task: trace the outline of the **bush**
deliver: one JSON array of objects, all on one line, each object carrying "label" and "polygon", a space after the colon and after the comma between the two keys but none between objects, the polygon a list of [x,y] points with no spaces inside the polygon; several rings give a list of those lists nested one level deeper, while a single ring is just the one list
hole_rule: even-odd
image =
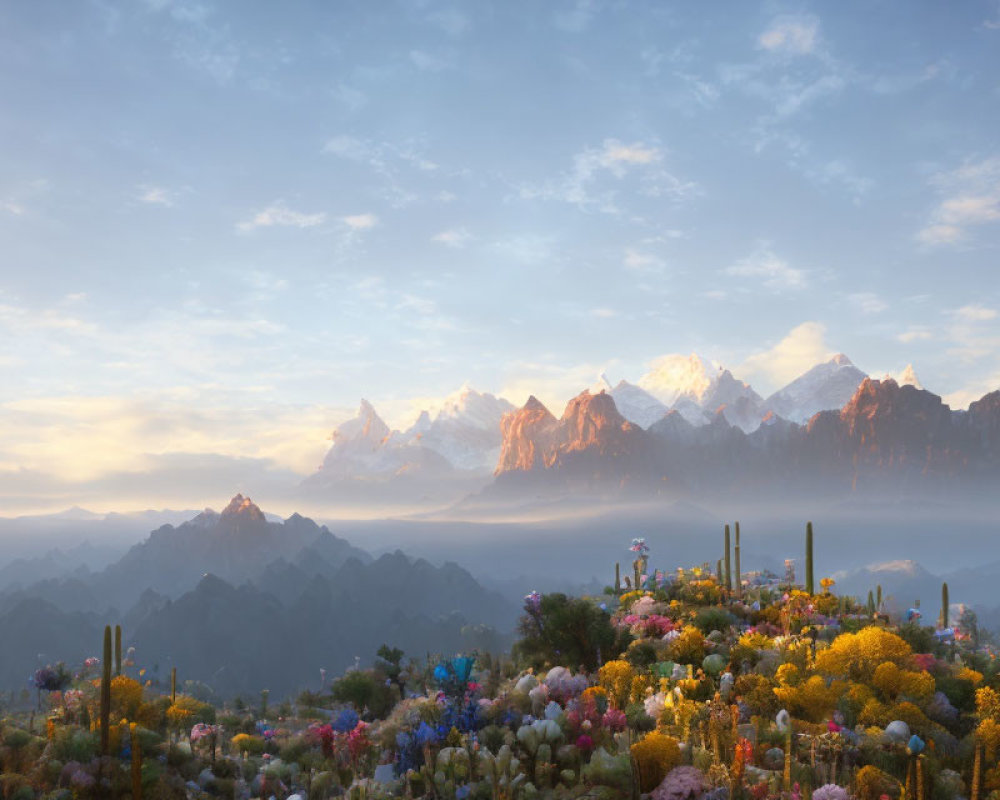
[{"label": "bush", "polygon": [[663,780],[669,771],[680,763],[680,752],[677,739],[655,731],[650,733],[631,747],[631,753],[635,761],[639,776],[640,791],[647,793],[656,788]]},{"label": "bush", "polygon": [[572,668],[581,666],[588,672],[597,668],[599,654],[604,656],[625,651],[632,638],[628,632],[613,625],[608,614],[587,598],[571,598],[561,593],[551,593],[525,604],[525,613],[519,621],[520,640],[514,645],[514,653],[522,662],[537,669],[547,665],[566,665]]},{"label": "bush", "polygon": [[687,664],[700,665],[705,656],[704,637],[699,628],[691,627],[685,627],[679,636],[670,643],[668,654],[671,660],[681,664]]},{"label": "bush", "polygon": [[716,607],[707,607],[699,609],[694,620],[694,625],[704,634],[708,634],[715,630],[725,632],[735,621],[734,616],[724,609]]}]

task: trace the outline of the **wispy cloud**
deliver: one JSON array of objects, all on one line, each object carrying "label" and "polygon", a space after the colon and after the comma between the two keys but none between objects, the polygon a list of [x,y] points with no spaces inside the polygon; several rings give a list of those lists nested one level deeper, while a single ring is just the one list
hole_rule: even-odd
[{"label": "wispy cloud", "polygon": [[148,185],[141,185],[139,188],[138,200],[142,203],[152,205],[157,205],[169,208],[174,206],[175,202],[175,197],[173,192],[163,187]]},{"label": "wispy cloud", "polygon": [[556,28],[571,33],[579,33],[587,29],[597,13],[598,7],[598,0],[570,0],[567,6],[555,12],[553,19]]},{"label": "wispy cloud", "polygon": [[827,360],[832,356],[831,349],[825,341],[826,327],[815,320],[798,325],[774,346],[751,355],[737,369],[735,373],[746,379],[750,379],[756,385],[774,390],[785,385],[817,364]]},{"label": "wispy cloud", "polygon": [[953,312],[956,318],[965,322],[981,322],[995,319],[998,315],[998,311],[979,304],[971,304],[958,308]]},{"label": "wispy cloud", "polygon": [[409,54],[409,58],[412,64],[422,71],[435,72],[439,72],[454,67],[453,60],[449,57],[440,54],[418,49],[412,49]]},{"label": "wispy cloud", "polygon": [[449,35],[453,37],[459,37],[466,33],[472,26],[471,21],[467,15],[458,10],[454,9],[442,9],[429,14],[427,18],[428,22],[444,31]]},{"label": "wispy cloud", "polygon": [[848,295],[848,300],[853,307],[865,314],[876,314],[888,309],[888,304],[876,294],[871,292],[860,292]]},{"label": "wispy cloud", "polygon": [[660,258],[649,253],[640,251],[634,248],[627,248],[623,260],[623,266],[627,269],[639,273],[649,273],[662,272],[665,266],[665,262]]},{"label": "wispy cloud", "polygon": [[[327,140],[321,150],[324,154],[365,165],[381,179],[381,194],[394,207],[404,207],[412,204],[421,198],[426,189],[426,175],[431,173],[445,177],[438,164],[425,156],[417,145],[411,142],[400,144],[359,138],[342,133]],[[413,189],[414,185],[419,185],[420,189]]]},{"label": "wispy cloud", "polygon": [[930,329],[924,326],[912,326],[895,337],[899,341],[908,344],[913,342],[930,340],[934,338],[934,335]]},{"label": "wispy cloud", "polygon": [[937,206],[931,213],[928,224],[917,233],[917,240],[921,243],[930,246],[958,244],[966,240],[973,228],[1000,221],[1000,155],[980,160],[967,162],[957,169],[935,175],[931,181],[941,198]]},{"label": "wispy cloud", "polygon": [[472,241],[473,237],[468,231],[462,228],[444,230],[431,237],[431,241],[453,248],[460,249],[465,247]]},{"label": "wispy cloud", "polygon": [[758,46],[767,51],[795,55],[808,55],[814,53],[817,49],[819,37],[819,22],[814,18],[780,18],[773,21],[771,25],[758,36]]},{"label": "wispy cloud", "polygon": [[299,212],[289,208],[283,202],[279,201],[254,214],[250,219],[237,223],[236,228],[243,232],[250,232],[258,228],[279,227],[291,227],[303,229],[322,225],[326,220],[327,216],[324,212],[310,213]]},{"label": "wispy cloud", "polygon": [[806,273],[802,270],[794,268],[786,261],[779,257],[764,243],[752,254],[724,270],[725,274],[741,278],[753,279],[764,288],[772,291],[795,290],[804,288],[806,284]]},{"label": "wispy cloud", "polygon": [[372,213],[364,213],[362,214],[343,216],[340,220],[352,230],[356,231],[367,230],[373,228],[379,223],[378,217]]},{"label": "wispy cloud", "polygon": [[658,145],[641,141],[626,143],[614,138],[604,139],[599,147],[586,148],[574,156],[572,169],[560,179],[539,185],[526,185],[521,187],[520,194],[523,199],[558,199],[585,209],[594,209],[607,213],[617,214],[621,212],[615,197],[626,178],[634,178],[633,188],[640,194],[649,197],[667,197],[678,199],[697,191],[696,183],[677,178],[663,167],[664,153]]}]

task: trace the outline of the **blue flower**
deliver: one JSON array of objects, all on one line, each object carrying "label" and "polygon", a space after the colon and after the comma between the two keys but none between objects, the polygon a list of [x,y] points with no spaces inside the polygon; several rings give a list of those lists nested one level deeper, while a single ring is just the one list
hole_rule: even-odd
[{"label": "blue flower", "polygon": [[435,744],[438,739],[436,731],[426,722],[421,722],[415,733],[416,742],[421,748],[429,744]]},{"label": "blue flower", "polygon": [[351,709],[343,709],[332,723],[332,727],[336,732],[345,733],[352,731],[357,725],[359,721],[358,714]]}]

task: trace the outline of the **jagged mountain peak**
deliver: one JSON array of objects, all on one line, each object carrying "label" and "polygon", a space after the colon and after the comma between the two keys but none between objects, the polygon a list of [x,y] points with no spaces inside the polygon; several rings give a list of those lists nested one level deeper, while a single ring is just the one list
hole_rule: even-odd
[{"label": "jagged mountain peak", "polygon": [[922,389],[924,388],[916,374],[912,363],[906,366],[899,377],[899,383],[902,385],[911,385],[918,389]]},{"label": "jagged mountain peak", "polygon": [[650,371],[639,379],[638,385],[668,406],[675,404],[683,396],[699,402],[709,390],[721,370],[720,366],[712,363],[695,352],[688,356],[672,354],[662,356],[652,361]]},{"label": "jagged mountain peak", "polygon": [[[601,372],[595,381],[588,390],[589,391],[594,394],[604,391],[610,394],[613,392],[613,387],[605,372]],[[619,384],[619,386],[626,383],[623,379]]]},{"label": "jagged mountain peak", "polygon": [[523,411],[542,412],[551,414],[545,405],[534,395],[530,395],[521,410]]},{"label": "jagged mountain peak", "polygon": [[795,423],[804,424],[820,411],[842,409],[852,398],[866,376],[845,354],[837,354],[828,360],[814,366],[763,401],[763,408]]},{"label": "jagged mountain peak", "polygon": [[373,406],[366,399],[362,399],[357,414],[337,427],[331,436],[335,447],[341,443],[360,440],[379,442],[389,435],[390,431],[389,427],[381,418]]},{"label": "jagged mountain peak", "polygon": [[261,510],[249,497],[245,497],[240,493],[234,496],[226,507],[221,513],[220,519],[230,519],[237,518],[243,520],[249,520],[261,522],[267,521],[265,516]]}]

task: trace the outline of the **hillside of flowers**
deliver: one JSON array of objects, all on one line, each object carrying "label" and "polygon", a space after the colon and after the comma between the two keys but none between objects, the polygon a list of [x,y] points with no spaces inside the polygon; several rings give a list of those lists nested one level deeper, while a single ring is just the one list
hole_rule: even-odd
[{"label": "hillside of flowers", "polygon": [[646,542],[633,540],[625,577],[617,564],[615,582],[598,598],[532,593],[525,598],[517,645],[509,654],[473,653],[414,659],[390,646],[381,647],[372,668],[355,670],[279,703],[268,696],[211,703],[202,688],[173,677],[168,687],[148,681],[140,653],[122,652],[121,631],[107,628],[102,654],[72,668],[57,664],[34,673],[30,698],[5,703],[0,740],[0,798],[64,798],[418,798],[492,800],[649,798],[653,800],[847,800],[1000,799],[1000,671],[993,648],[981,640],[971,613],[951,624],[946,585],[934,624],[926,624],[919,608],[891,616],[877,586],[866,598],[840,597],[832,579],[814,581],[811,525],[807,532],[804,582],[797,584],[791,563],[783,576],[741,572],[738,528],[733,552],[727,527],[723,559],[694,568],[654,569]]}]

